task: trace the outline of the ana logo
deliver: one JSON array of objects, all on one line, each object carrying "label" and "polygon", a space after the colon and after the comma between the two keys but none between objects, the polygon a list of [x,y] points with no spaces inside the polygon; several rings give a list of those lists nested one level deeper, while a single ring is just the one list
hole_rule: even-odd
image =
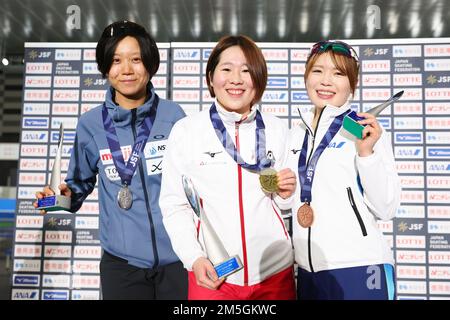
[{"label": "ana logo", "polygon": [[174,59],[177,60],[198,60],[200,56],[199,52],[201,51],[198,49],[174,49]]},{"label": "ana logo", "polygon": [[274,101],[279,102],[283,101],[287,102],[288,98],[288,96],[286,92],[276,91],[268,91],[270,92],[265,92],[263,96],[263,101],[268,101],[266,102]]},{"label": "ana logo", "polygon": [[32,290],[33,289],[25,289],[21,290],[17,289],[13,289],[12,292],[12,300],[38,300],[38,292],[40,292],[36,289]]},{"label": "ana logo", "polygon": [[398,158],[418,158],[422,157],[422,148],[418,147],[395,147],[395,156]]},{"label": "ana logo", "polygon": [[326,147],[328,148],[332,148],[339,149],[343,147],[345,143],[345,141],[340,141],[342,142],[330,142],[330,144]]},{"label": "ana logo", "polygon": [[204,49],[203,52],[203,60],[208,60],[210,55],[212,51],[212,49]]},{"label": "ana logo", "polygon": [[22,134],[22,142],[47,142],[48,140],[48,136],[47,132],[37,131],[23,131]]},{"label": "ana logo", "polygon": [[447,173],[447,171],[450,171],[450,163],[442,162],[428,162],[427,165],[427,170],[428,172],[441,173]]}]

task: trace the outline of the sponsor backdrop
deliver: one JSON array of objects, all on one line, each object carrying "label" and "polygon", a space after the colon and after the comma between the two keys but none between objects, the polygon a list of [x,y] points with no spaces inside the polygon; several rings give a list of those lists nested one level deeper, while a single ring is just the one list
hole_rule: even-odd
[{"label": "sponsor backdrop", "polygon": [[[379,120],[391,138],[403,189],[401,206],[394,221],[377,223],[392,246],[396,262],[398,299],[450,299],[450,131],[450,38],[431,39],[349,40],[359,54],[361,65],[360,82],[352,103],[352,109],[364,111],[382,102],[400,90],[406,91],[400,100],[380,115]],[[99,263],[101,252],[98,234],[98,216],[97,189],[91,194],[77,213],[55,212],[42,216],[31,206],[36,192],[47,183],[56,151],[59,124],[64,122],[63,180],[67,169],[78,117],[103,101],[107,84],[98,72],[95,61],[95,43],[26,43],[22,128],[13,255],[12,299],[100,299]],[[207,88],[204,75],[208,58],[214,43],[160,43],[161,66],[152,81],[159,95],[179,103],[188,115],[209,108],[212,101]],[[267,60],[269,77],[267,89],[262,98],[261,109],[284,119],[291,128],[300,123],[298,111],[310,108],[303,78],[305,63],[311,43],[258,43]]]}]

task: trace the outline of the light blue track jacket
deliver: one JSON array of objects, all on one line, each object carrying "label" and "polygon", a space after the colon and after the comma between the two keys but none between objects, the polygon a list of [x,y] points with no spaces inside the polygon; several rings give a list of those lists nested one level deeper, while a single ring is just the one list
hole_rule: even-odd
[{"label": "light blue track jacket", "polygon": [[[163,164],[162,159],[169,134],[175,122],[186,115],[178,104],[160,98],[155,120],[147,143],[129,187],[133,195],[133,204],[129,210],[121,209],[117,202],[117,195],[121,187],[121,181],[113,162],[107,141],[102,118],[102,104],[85,113],[80,117],[76,131],[76,137],[70,160],[66,181],[73,193],[71,211],[76,212],[94,188],[98,177],[98,194],[100,222],[100,240],[102,248],[112,254],[127,260],[132,265],[143,268],[154,268],[172,263],[179,260],[172,248],[169,238],[163,225],[159,202],[161,175]],[[156,94],[151,83],[148,88],[151,93],[150,98],[141,106],[133,110],[124,109],[114,103],[114,89],[110,87],[107,92],[105,103],[117,133],[125,162],[127,161],[141,124],[151,107]]]}]

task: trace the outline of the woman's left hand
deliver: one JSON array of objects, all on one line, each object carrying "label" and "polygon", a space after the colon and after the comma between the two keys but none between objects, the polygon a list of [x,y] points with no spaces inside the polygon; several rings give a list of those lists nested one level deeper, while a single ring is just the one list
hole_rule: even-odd
[{"label": "woman's left hand", "polygon": [[367,113],[362,112],[357,114],[357,115],[366,119],[358,121],[358,123],[365,126],[362,133],[362,139],[356,139],[356,146],[359,156],[363,157],[371,155],[373,152],[373,148],[375,144],[379,139],[381,137],[382,131],[381,127],[374,115]]},{"label": "woman's left hand", "polygon": [[281,170],[277,173],[278,183],[278,189],[279,189],[277,193],[281,198],[286,199],[290,197],[295,191],[297,183],[296,181],[296,177],[295,172],[288,168],[286,168]]}]

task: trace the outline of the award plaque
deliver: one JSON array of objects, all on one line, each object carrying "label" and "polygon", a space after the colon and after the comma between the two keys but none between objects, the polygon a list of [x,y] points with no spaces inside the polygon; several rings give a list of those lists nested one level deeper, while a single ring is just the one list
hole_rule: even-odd
[{"label": "award plaque", "polygon": [[[355,111],[351,111],[348,115],[346,115],[343,121],[343,127],[349,132],[358,138],[362,140],[362,133],[365,126],[358,123],[359,120],[364,120],[365,118],[357,116],[357,114]],[[404,91],[400,91],[393,96],[385,102],[372,108],[366,112],[375,116],[376,117],[387,107],[399,99],[403,95]]]},{"label": "award plaque", "polygon": [[209,221],[200,203],[200,199],[190,179],[183,175],[182,178],[183,187],[187,198],[193,210],[200,220],[205,249],[207,256],[213,265],[218,275],[219,279],[225,278],[243,268],[243,265],[238,255],[230,256]]},{"label": "award plaque", "polygon": [[64,133],[63,124],[61,123],[59,132],[59,136],[58,147],[52,169],[49,186],[54,193],[54,195],[50,196],[46,196],[41,199],[38,199],[38,205],[37,209],[42,210],[48,211],[69,210],[71,206],[71,198],[67,196],[59,195],[59,188],[61,176],[61,168],[62,146]]}]

